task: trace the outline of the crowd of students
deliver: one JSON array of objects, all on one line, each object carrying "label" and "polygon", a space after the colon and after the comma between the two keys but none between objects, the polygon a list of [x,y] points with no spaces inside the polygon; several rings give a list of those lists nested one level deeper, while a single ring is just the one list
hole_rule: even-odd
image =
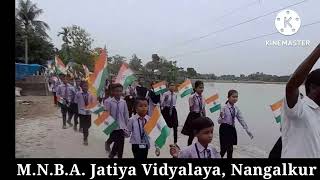
[{"label": "crowd of students", "polygon": [[[149,120],[155,107],[159,107],[168,127],[173,129],[174,143],[170,145],[170,154],[175,158],[222,158],[227,152],[227,158],[232,158],[233,146],[237,144],[237,133],[234,122],[238,121],[251,139],[253,135],[249,129],[240,110],[236,105],[238,98],[238,92],[235,90],[230,90],[227,95],[228,100],[221,109],[220,115],[218,121],[220,125],[219,129],[220,149],[220,153],[210,144],[213,138],[214,124],[212,120],[206,116],[205,105],[205,101],[202,95],[204,90],[204,83],[201,81],[196,81],[194,85],[194,92],[189,98],[189,113],[182,129],[181,133],[189,137],[187,143],[188,147],[181,150],[177,144],[178,135],[177,131],[178,123],[178,117],[176,108],[177,94],[175,90],[176,85],[173,81],[168,83],[168,91],[161,95],[157,95],[151,86],[156,82],[151,83],[150,89],[143,86],[143,79],[139,79],[137,83],[131,85],[125,90],[121,84],[106,82],[105,91],[104,95],[99,99],[105,110],[116,120],[118,125],[109,136],[105,143],[105,149],[109,158],[117,157],[122,159],[125,138],[129,138],[132,145],[132,151],[134,158],[143,159],[147,158],[150,145],[150,140],[144,131],[144,126]],[[319,58],[320,50],[319,44],[309,57],[302,63],[291,77],[286,86],[286,95],[284,99],[283,116],[283,120],[281,123],[281,131],[282,135],[280,140],[282,144],[279,150],[272,150],[271,152],[281,153],[280,157],[320,157],[320,69],[315,70],[309,74],[313,66]],[[88,141],[89,129],[91,125],[91,118],[90,111],[86,110],[86,106],[94,101],[94,96],[88,92],[88,83],[77,79],[72,82],[68,76],[61,75],[57,81],[52,82],[55,99],[54,102],[60,106],[62,115],[63,124],[62,128],[67,128],[67,124],[74,127],[77,132],[78,116],[80,120],[79,131],[83,131],[83,144],[88,146]],[[306,96],[300,99],[299,86],[305,82],[306,92]],[[160,155],[160,149],[156,147],[156,155]],[[74,124],[70,121],[74,116]],[[57,95],[60,101],[55,100]],[[196,136],[197,140],[193,141]]]}]

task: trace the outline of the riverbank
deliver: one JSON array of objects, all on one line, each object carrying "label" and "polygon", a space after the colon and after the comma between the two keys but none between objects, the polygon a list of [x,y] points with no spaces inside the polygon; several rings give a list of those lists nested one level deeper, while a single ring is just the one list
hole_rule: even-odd
[{"label": "riverbank", "polygon": [[238,83],[253,84],[285,84],[288,82],[274,82],[258,81],[245,81],[229,80],[220,80],[204,79],[192,79],[191,78],[192,82],[199,80],[205,82],[221,83]]}]

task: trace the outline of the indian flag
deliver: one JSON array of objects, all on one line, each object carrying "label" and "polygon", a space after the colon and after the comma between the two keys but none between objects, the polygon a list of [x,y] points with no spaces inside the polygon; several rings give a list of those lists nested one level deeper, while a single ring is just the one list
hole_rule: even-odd
[{"label": "indian flag", "polygon": [[61,74],[67,74],[67,69],[66,67],[60,58],[56,55],[55,58],[55,62],[56,70],[58,71],[58,75],[59,74],[63,73]]},{"label": "indian flag", "polygon": [[186,80],[179,86],[178,87],[178,91],[180,95],[181,98],[185,97],[190,94],[192,94],[193,90],[193,89],[192,85],[191,80],[188,79]]},{"label": "indian flag", "polygon": [[98,114],[104,111],[103,105],[102,107],[100,104],[101,103],[96,102],[91,104],[90,103],[87,107],[86,105],[86,109],[90,111],[95,114]]},{"label": "indian flag", "polygon": [[94,119],[94,124],[100,129],[107,135],[112,134],[110,133],[118,127],[117,121],[116,123],[115,119],[109,114],[109,112],[104,111],[95,121]]},{"label": "indian flag", "polygon": [[276,120],[276,123],[280,123],[281,121],[281,109],[283,105],[283,99],[282,99],[277,102],[271,105],[270,106]]},{"label": "indian flag", "polygon": [[161,81],[161,82],[154,84],[153,87],[154,91],[156,95],[162,94],[167,91],[166,84],[166,82],[165,81]]},{"label": "indian flag", "polygon": [[66,103],[66,102],[62,97],[58,96],[57,97],[57,101],[62,104],[65,105]]},{"label": "indian flag", "polygon": [[206,99],[205,101],[208,106],[211,113],[213,113],[221,109],[221,105],[219,101],[219,97],[218,94],[216,94]]},{"label": "indian flag", "polygon": [[90,92],[97,96],[99,96],[103,90],[108,73],[107,72],[107,54],[105,50],[101,49],[101,51],[97,61],[95,62],[95,66],[94,73],[90,75],[89,80],[90,78],[89,83],[91,87],[89,89]]},{"label": "indian flag", "polygon": [[123,85],[124,89],[125,89],[136,80],[136,77],[134,76],[134,72],[129,68],[127,63],[123,63],[122,66],[121,66],[115,81],[117,83],[121,83],[119,84]]},{"label": "indian flag", "polygon": [[145,124],[144,129],[146,133],[150,138],[150,139],[154,140],[155,145],[160,148],[161,148],[165,145],[167,137],[170,135],[170,130],[167,125],[163,117],[162,116],[158,107],[155,107],[152,115],[148,122]]}]

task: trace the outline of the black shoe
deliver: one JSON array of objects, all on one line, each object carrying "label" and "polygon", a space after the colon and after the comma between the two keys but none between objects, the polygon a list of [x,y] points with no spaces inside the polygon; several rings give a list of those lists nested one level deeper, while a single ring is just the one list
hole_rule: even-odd
[{"label": "black shoe", "polygon": [[67,127],[68,126],[64,125],[63,124],[62,129],[67,129]]},{"label": "black shoe", "polygon": [[77,130],[77,126],[75,124],[73,128],[76,133]]}]

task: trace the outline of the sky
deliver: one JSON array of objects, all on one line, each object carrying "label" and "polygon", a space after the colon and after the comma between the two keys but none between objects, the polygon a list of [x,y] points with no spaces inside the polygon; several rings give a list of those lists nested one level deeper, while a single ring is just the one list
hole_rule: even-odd
[{"label": "sky", "polygon": [[[145,63],[151,60],[151,55],[155,53],[170,60],[176,60],[179,67],[193,67],[200,73],[213,73],[217,75],[228,74],[240,75],[261,72],[268,74],[285,75],[292,74],[298,66],[310,53],[320,41],[320,23],[305,27],[301,27],[295,35],[285,36],[279,33],[269,36],[215,49],[217,47],[277,31],[274,22],[278,11],[274,13],[240,25],[233,28],[228,27],[268,13],[302,1],[301,0],[192,0],[61,0],[31,0],[45,12],[38,18],[46,22],[50,27],[48,34],[56,47],[61,48],[62,38],[57,36],[62,27],[74,25],[78,25],[85,29],[94,40],[93,47],[107,47],[109,57],[118,54],[130,59],[134,52]],[[320,0],[308,0],[300,4],[288,8],[297,12],[300,16],[302,25],[320,21],[319,9],[320,5]],[[288,47],[266,46],[265,40],[310,40],[310,46]],[[227,27],[227,29],[189,43],[182,43],[192,39],[197,38],[212,32],[218,31]],[[315,68],[320,68],[320,63],[316,62]],[[200,53],[190,53],[194,51],[200,51]]]}]

